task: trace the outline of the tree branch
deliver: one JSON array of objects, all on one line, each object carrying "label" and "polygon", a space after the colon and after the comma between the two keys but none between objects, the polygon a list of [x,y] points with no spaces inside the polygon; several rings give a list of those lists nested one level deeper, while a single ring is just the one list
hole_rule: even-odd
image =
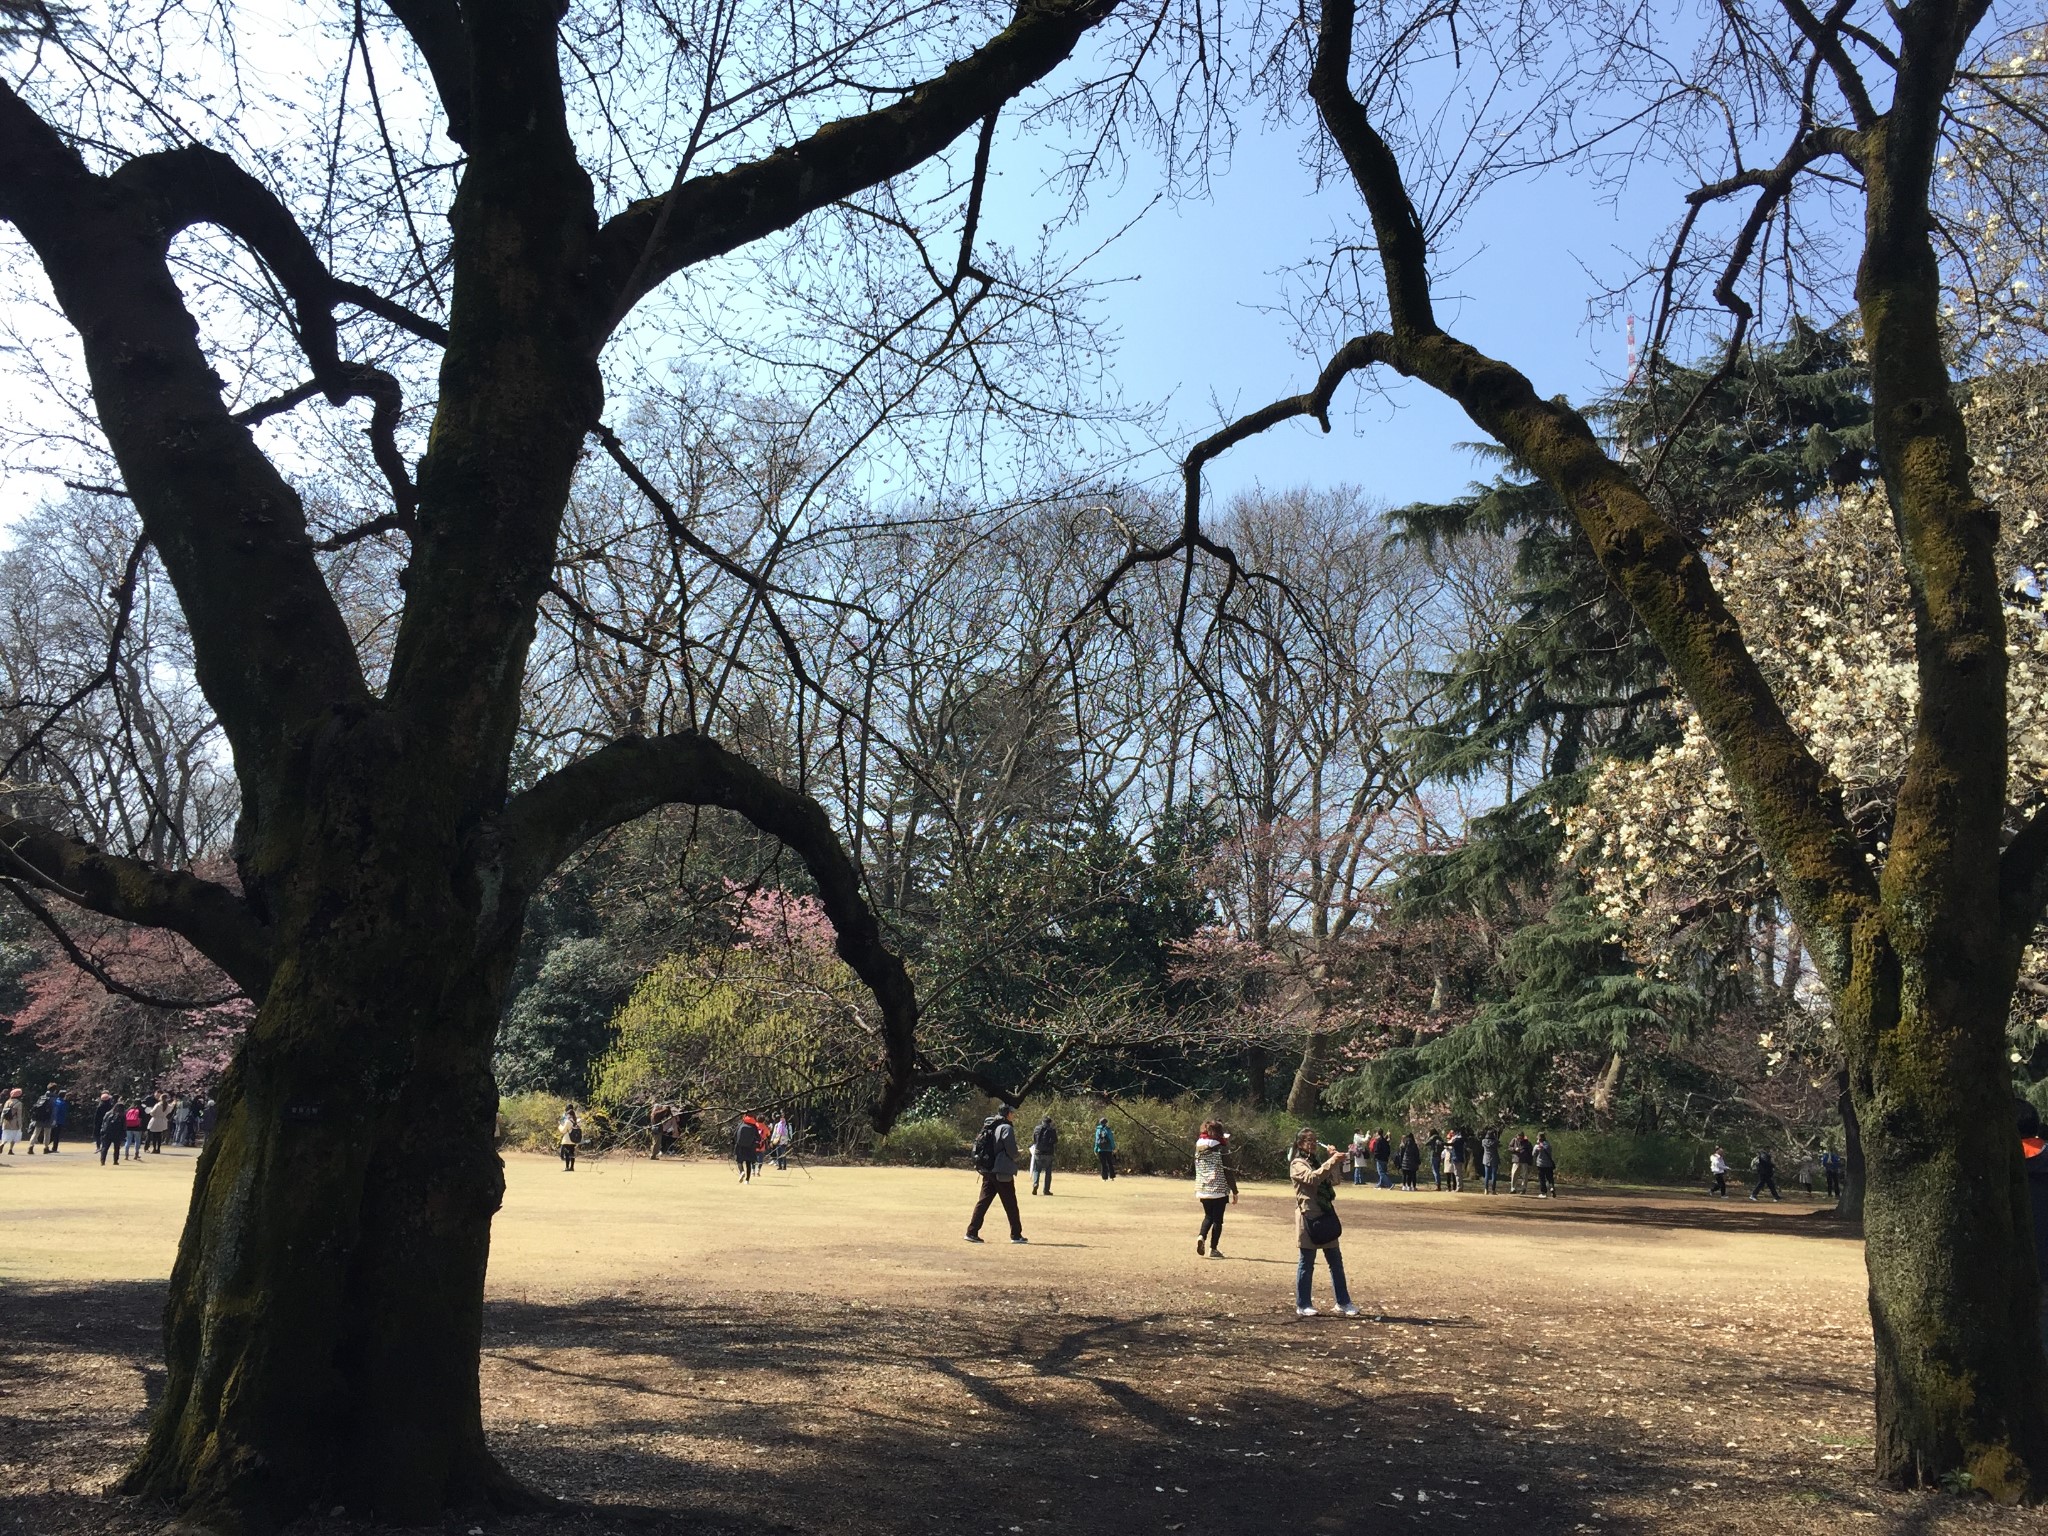
[{"label": "tree branch", "polygon": [[1377,358],[1457,402],[1477,425],[1553,488],[1585,531],[1604,569],[1661,648],[1714,745],[1747,820],[1831,985],[1848,975],[1850,938],[1858,922],[1878,908],[1877,882],[1825,774],[1783,712],[1697,551],[1659,512],[1630,471],[1603,451],[1583,416],[1564,402],[1542,399],[1525,375],[1440,329],[1430,303],[1427,244],[1393,155],[1348,85],[1354,0],[1325,0],[1310,91],[1365,200],[1379,243],[1394,333],[1375,342]]},{"label": "tree branch", "polygon": [[234,980],[242,992],[260,1001],[267,989],[272,963],[269,931],[241,896],[224,886],[181,871],[165,870],[141,861],[103,853],[48,829],[16,818],[0,817],[0,875],[30,885],[115,920],[166,929],[179,934]]},{"label": "tree branch", "polygon": [[13,880],[3,880],[6,888],[27,913],[53,937],[68,959],[109,992],[146,1006],[174,1011],[188,1011],[216,1007],[244,994],[240,987],[211,997],[178,999],[146,992],[120,980],[83,948],[48,907]]},{"label": "tree branch", "polygon": [[1051,1075],[1082,1046],[1081,1040],[1069,1040],[1043,1061],[1014,1089],[1006,1088],[977,1069],[962,1065],[939,1068],[933,1066],[920,1054],[917,1059],[919,1069],[914,1083],[918,1088],[966,1085],[975,1087],[989,1097],[1014,1108],[1021,1106]]},{"label": "tree branch", "polygon": [[781,841],[804,861],[835,930],[837,953],[870,989],[881,1009],[886,1084],[872,1114],[878,1131],[891,1126],[917,1085],[915,1038],[918,1003],[904,962],[888,946],[863,891],[861,877],[819,804],[699,734],[620,740],[546,777],[508,803],[495,828],[497,869],[510,892],[529,895],[563,859],[594,836],[665,804],[724,807]]},{"label": "tree branch", "polygon": [[813,211],[912,169],[1062,63],[1084,34],[1112,14],[1118,0],[1018,0],[1009,25],[974,53],[885,108],[827,124],[800,142],[730,170],[678,182],[661,196],[635,202],[606,223],[600,236],[601,288],[610,312],[600,328],[607,333],[644,295],[681,269],[787,227]]},{"label": "tree branch", "polygon": [[[314,559],[300,498],[231,415],[166,260],[179,206],[196,210],[223,183],[206,151],[147,157],[127,178],[95,176],[71,147],[9,88],[0,83],[0,214],[31,244],[83,348],[100,421],[143,522],[179,597],[191,633],[200,681],[246,773],[283,773],[291,740],[338,704],[368,700],[352,640]],[[275,199],[252,214],[269,245],[279,243]]]}]

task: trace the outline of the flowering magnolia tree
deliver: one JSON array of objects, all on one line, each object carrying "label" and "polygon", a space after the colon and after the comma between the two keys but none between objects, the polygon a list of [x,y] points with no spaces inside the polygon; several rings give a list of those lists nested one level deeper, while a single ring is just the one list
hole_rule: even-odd
[{"label": "flowering magnolia tree", "polygon": [[[1881,488],[1849,490],[1793,512],[1758,507],[1709,545],[1721,590],[1796,729],[1832,781],[1867,864],[1879,867],[1887,856],[1919,707],[1912,599],[1888,499]],[[1827,1041],[1827,995],[1813,980],[1798,933],[1783,922],[1782,896],[1696,708],[1679,701],[1680,738],[1641,761],[1610,760],[1597,771],[1584,803],[1566,813],[1564,863],[1585,879],[1598,908],[1634,960],[1663,974],[1676,970],[1731,913],[1744,916],[1752,960],[1800,1010],[1757,1042],[1769,1069],[1803,1058],[1836,1067],[1840,1047]],[[1998,545],[2010,686],[2007,728],[2009,821],[2048,796],[2048,623],[2043,622],[2041,578],[2048,569],[2047,375],[2027,364],[1976,382],[1966,407],[1978,472],[2001,514]],[[2030,1048],[2041,1027],[2044,960],[2030,945],[2012,1008],[2016,1042]]]}]

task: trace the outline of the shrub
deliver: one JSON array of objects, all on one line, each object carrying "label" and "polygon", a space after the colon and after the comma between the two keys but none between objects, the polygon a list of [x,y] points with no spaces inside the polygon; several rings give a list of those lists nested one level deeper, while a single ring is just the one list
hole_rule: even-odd
[{"label": "shrub", "polygon": [[966,1162],[970,1141],[950,1119],[926,1118],[901,1122],[886,1136],[876,1141],[871,1154],[875,1161],[887,1164],[934,1167]]},{"label": "shrub", "polygon": [[499,1105],[500,1146],[507,1150],[534,1151],[553,1151],[558,1144],[558,1124],[565,1099],[551,1094],[535,1092],[501,1097]]}]

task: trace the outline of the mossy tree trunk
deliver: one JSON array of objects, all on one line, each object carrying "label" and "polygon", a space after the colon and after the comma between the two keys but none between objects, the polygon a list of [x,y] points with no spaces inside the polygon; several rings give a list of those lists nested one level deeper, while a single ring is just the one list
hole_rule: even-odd
[{"label": "mossy tree trunk", "polygon": [[2048,1369],[2038,1331],[2029,1217],[2005,1059],[2004,1031],[2021,951],[2038,926],[2048,892],[2048,819],[2037,814],[2006,838],[2006,624],[1994,557],[1996,513],[1973,488],[1967,439],[1943,358],[1929,194],[1946,97],[1983,6],[1970,0],[1921,0],[1891,14],[1899,32],[1891,106],[1879,113],[1851,61],[1840,14],[1794,13],[1819,61],[1838,81],[1849,124],[1806,126],[1781,163],[1702,190],[1700,202],[1755,191],[1767,212],[1806,168],[1830,160],[1862,180],[1866,223],[1857,294],[1871,368],[1875,436],[1912,595],[1920,702],[1887,855],[1859,840],[1835,789],[1786,717],[1714,585],[1708,563],[1656,507],[1633,467],[1606,454],[1584,417],[1561,401],[1541,398],[1524,375],[1444,331],[1433,310],[1428,242],[1391,149],[1350,87],[1354,0],[1324,0],[1310,96],[1367,205],[1382,265],[1390,329],[1348,342],[1310,393],[1265,414],[1327,416],[1332,390],[1353,369],[1384,365],[1441,391],[1559,494],[1662,652],[1703,725],[1833,1001],[1848,1063],[1849,1112],[1862,1134],[1866,1251],[1877,1354],[1878,1474],[1904,1486],[1960,1482],[2005,1501],[2048,1494]]},{"label": "mossy tree trunk", "polygon": [[[102,174],[17,92],[0,82],[0,214],[35,252],[82,347],[98,416],[128,491],[185,612],[198,680],[232,749],[243,800],[235,847],[239,890],[113,855],[46,828],[0,819],[13,862],[8,874],[118,919],[174,929],[230,974],[260,1006],[223,1090],[221,1124],[202,1157],[167,1308],[168,1383],[130,1484],[218,1530],[265,1532],[317,1502],[415,1524],[454,1508],[530,1502],[487,1451],[477,1386],[489,1224],[501,1196],[490,1051],[527,900],[558,863],[594,835],[665,803],[722,806],[784,841],[809,869],[845,960],[874,993],[882,1018],[875,1120],[885,1129],[920,1082],[911,982],[864,901],[860,879],[822,808],[697,734],[623,739],[508,794],[525,667],[577,460],[604,407],[598,356],[632,306],[666,279],[919,165],[1059,64],[1116,0],[1022,0],[1005,28],[936,76],[757,161],[690,178],[601,220],[563,105],[555,0],[460,8],[450,0],[390,0],[431,77],[463,168],[450,219],[452,287],[446,324],[336,281],[286,206],[229,156],[197,146],[138,156]],[[314,551],[300,499],[228,406],[166,259],[171,242],[196,223],[222,228],[262,262],[291,305],[290,328],[327,399],[372,401],[371,439],[393,503],[375,525],[412,541],[387,684],[372,689]],[[397,451],[398,381],[342,354],[334,309],[348,302],[445,348],[429,450],[413,474]]]}]

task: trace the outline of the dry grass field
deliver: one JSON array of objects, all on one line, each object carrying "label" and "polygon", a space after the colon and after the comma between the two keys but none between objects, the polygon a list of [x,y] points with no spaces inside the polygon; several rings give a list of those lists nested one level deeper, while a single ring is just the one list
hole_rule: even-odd
[{"label": "dry grass field", "polygon": [[[2048,1517],[1870,1485],[1870,1350],[1859,1245],[1811,1207],[1568,1187],[1560,1201],[1343,1189],[1346,1256],[1362,1320],[1294,1317],[1292,1208],[1281,1183],[1247,1184],[1218,1261],[1195,1256],[1196,1203],[1181,1181],[1062,1176],[1052,1198],[1022,1197],[1029,1246],[1008,1245],[998,1208],[979,1248],[960,1241],[975,1182],[967,1172],[795,1166],[743,1187],[724,1163],[587,1158],[573,1175],[546,1157],[512,1156],[494,1244],[483,1379],[487,1424],[502,1457],[566,1502],[560,1515],[454,1524],[505,1536],[645,1530],[748,1533],[1360,1533],[1385,1531],[1762,1533],[2048,1531]],[[98,1495],[138,1444],[159,1367],[157,1317],[189,1186],[193,1155],[175,1152],[114,1170],[70,1150],[0,1166],[0,1531],[118,1536],[163,1529],[162,1513]],[[344,1511],[302,1521],[305,1536],[357,1531]]]}]

